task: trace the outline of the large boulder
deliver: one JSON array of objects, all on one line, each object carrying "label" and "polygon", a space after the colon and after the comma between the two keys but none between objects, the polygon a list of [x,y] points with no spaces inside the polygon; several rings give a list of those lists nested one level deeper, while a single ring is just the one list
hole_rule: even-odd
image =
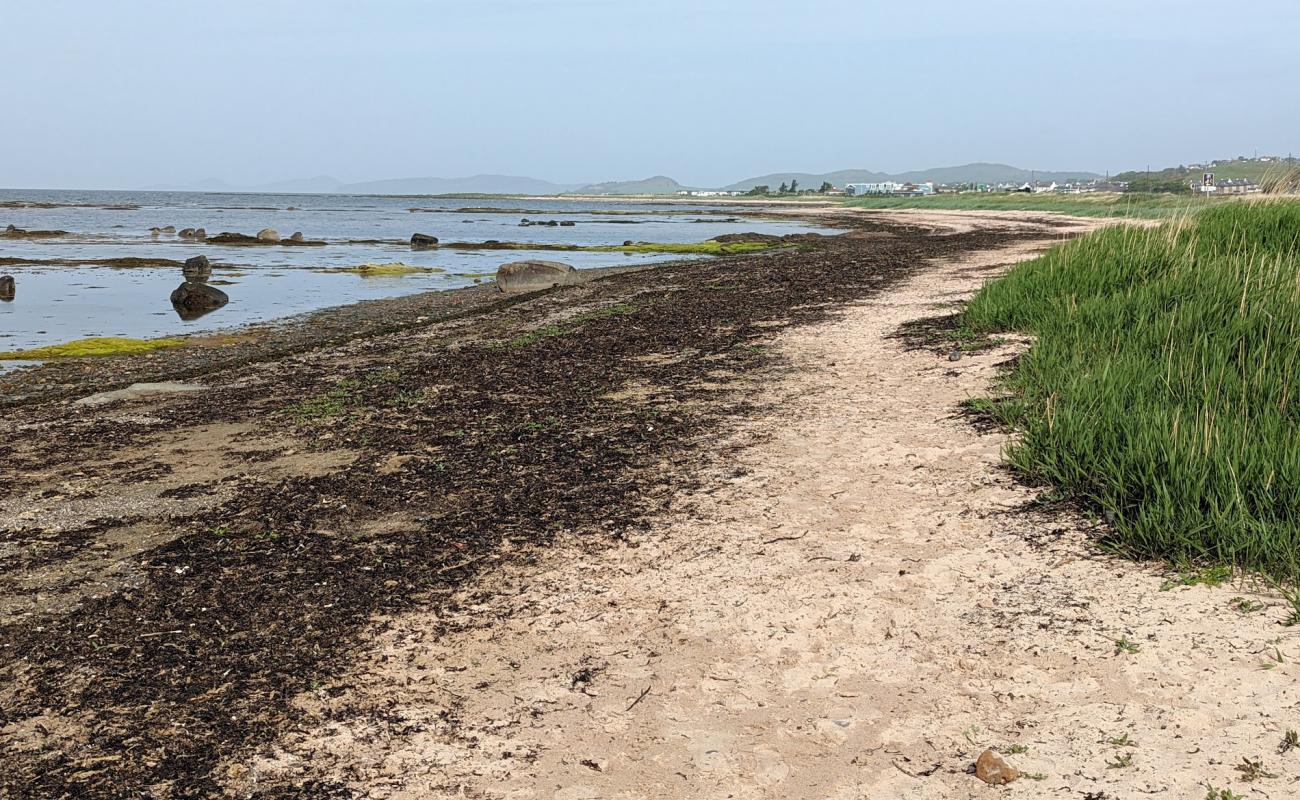
[{"label": "large boulder", "polygon": [[281,237],[278,232],[270,228],[261,229],[257,234],[257,240],[265,242],[279,242]]},{"label": "large boulder", "polygon": [[496,276],[497,287],[504,293],[517,293],[537,291],[560,285],[572,285],[579,281],[578,271],[572,266],[561,262],[538,260],[524,260],[505,264],[499,267]]},{"label": "large boulder", "polygon": [[170,299],[174,308],[183,320],[195,319],[228,303],[230,298],[222,291],[205,283],[186,281],[171,293]]},{"label": "large boulder", "polygon": [[419,249],[436,247],[439,243],[438,237],[420,233],[415,233],[411,237],[410,242],[411,248]]},{"label": "large boulder", "polygon": [[16,292],[16,283],[14,278],[8,275],[0,276],[0,300],[11,301],[15,298]]},{"label": "large boulder", "polygon": [[212,273],[212,269],[209,261],[206,256],[200,255],[186,260],[182,268],[184,279],[188,282],[206,283],[210,278]]}]

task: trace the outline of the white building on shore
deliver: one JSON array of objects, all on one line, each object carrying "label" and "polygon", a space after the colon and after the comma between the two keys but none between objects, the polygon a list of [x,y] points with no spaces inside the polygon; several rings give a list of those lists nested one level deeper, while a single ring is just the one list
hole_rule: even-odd
[{"label": "white building on shore", "polygon": [[854,183],[846,184],[844,191],[849,196],[884,195],[931,195],[935,193],[935,188],[933,182],[919,183],[902,183],[890,181],[871,183]]}]

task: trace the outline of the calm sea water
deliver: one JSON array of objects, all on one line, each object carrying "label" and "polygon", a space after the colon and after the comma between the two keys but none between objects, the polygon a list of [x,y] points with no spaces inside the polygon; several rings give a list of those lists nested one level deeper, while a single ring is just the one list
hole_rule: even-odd
[{"label": "calm sea water", "polygon": [[[581,268],[666,260],[674,256],[533,251],[413,250],[405,243],[415,231],[436,236],[443,242],[517,241],[551,244],[616,245],[628,240],[656,242],[698,242],[724,233],[753,230],[780,234],[816,230],[797,223],[734,218],[728,209],[649,203],[598,202],[554,199],[494,200],[400,197],[75,191],[0,191],[0,230],[10,224],[29,230],[66,230],[70,235],[46,239],[0,239],[0,258],[20,260],[0,269],[17,280],[16,299],[0,303],[0,352],[94,336],[150,337],[230,328],[358,301],[462,286],[490,278],[501,263],[528,258],[560,259]],[[181,321],[167,299],[182,279],[178,268],[120,268],[40,264],[49,260],[75,261],[131,257],[183,260],[198,254],[206,254],[231,301],[223,308],[192,321]],[[153,237],[149,228],[205,228],[209,236],[228,231],[251,234],[269,226],[285,237],[300,230],[306,239],[326,241],[324,247],[218,246],[182,240],[172,233]],[[375,278],[318,271],[323,268],[354,267],[367,262],[400,262],[444,271]],[[520,227],[522,219],[572,221],[573,227]],[[14,202],[52,204],[47,208],[11,207]],[[390,244],[357,244],[358,239],[397,240]]]}]

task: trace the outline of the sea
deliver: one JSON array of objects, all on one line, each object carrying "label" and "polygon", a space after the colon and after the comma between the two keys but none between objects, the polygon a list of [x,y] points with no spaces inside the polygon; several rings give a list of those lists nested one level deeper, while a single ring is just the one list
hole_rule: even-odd
[{"label": "sea", "polygon": [[[456,288],[490,280],[501,263],[531,258],[565,261],[580,269],[680,259],[680,255],[457,249],[444,243],[497,241],[547,244],[620,245],[627,241],[686,243],[704,241],[720,234],[749,231],[780,234],[828,230],[790,221],[737,216],[735,207],[547,198],[528,199],[46,190],[0,190],[0,232],[10,225],[27,230],[59,230],[67,234],[46,238],[0,238],[0,275],[12,275],[17,286],[13,300],[0,300],[0,353],[91,337],[116,336],[143,338],[233,329],[359,301]],[[184,260],[202,253],[213,263],[213,281],[231,297],[228,305],[196,319],[183,320],[168,299],[182,279],[179,267],[123,267],[96,265],[95,261],[126,258]],[[204,228],[209,237],[226,231],[251,235],[270,227],[286,238],[296,232],[323,246],[223,246],[182,239],[175,233],[150,233],[169,226],[175,229]],[[397,263],[438,270],[377,277],[342,271],[368,263]],[[445,246],[415,251],[408,242],[416,232],[437,236]],[[570,222],[574,225],[522,225],[523,221]]]}]

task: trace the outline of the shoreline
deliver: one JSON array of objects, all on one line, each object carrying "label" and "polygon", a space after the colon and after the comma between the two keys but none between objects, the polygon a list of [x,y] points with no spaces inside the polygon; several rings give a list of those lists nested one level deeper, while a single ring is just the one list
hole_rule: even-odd
[{"label": "shoreline", "polygon": [[[138,356],[49,360],[0,371],[0,410],[116,389],[139,382],[188,380],[257,360],[279,357],[362,338],[392,333],[434,321],[447,321],[507,307],[522,299],[500,294],[492,280],[484,283],[346,303],[266,321],[201,332],[172,335],[186,342],[185,346]],[[585,283],[628,272],[685,265],[697,259],[685,258],[630,265],[613,265],[580,269]],[[781,219],[793,219],[814,226],[853,230],[855,220],[838,215],[801,213],[779,215]],[[718,254],[710,259],[732,259],[760,254]]]},{"label": "shoreline", "polygon": [[[936,258],[1043,234],[1008,230],[934,236],[862,219],[855,229],[811,249],[655,266],[400,329],[294,351],[230,360],[202,377],[203,391],[129,399],[89,408],[53,400],[7,409],[0,453],[10,475],[0,490],[0,521],[6,557],[0,564],[0,709],[5,720],[7,778],[31,792],[98,794],[166,782],[176,790],[220,794],[218,765],[290,724],[296,713],[288,700],[320,677],[339,672],[377,619],[417,603],[454,607],[457,593],[480,571],[522,559],[565,532],[587,531],[593,545],[634,536],[666,494],[698,480],[693,468],[724,419],[749,413],[749,400],[735,389],[743,377],[781,374],[766,345],[781,327],[813,325],[855,299],[876,295]],[[155,378],[174,350],[132,361],[141,379]],[[113,760],[111,773],[93,769],[101,757]]]}]

